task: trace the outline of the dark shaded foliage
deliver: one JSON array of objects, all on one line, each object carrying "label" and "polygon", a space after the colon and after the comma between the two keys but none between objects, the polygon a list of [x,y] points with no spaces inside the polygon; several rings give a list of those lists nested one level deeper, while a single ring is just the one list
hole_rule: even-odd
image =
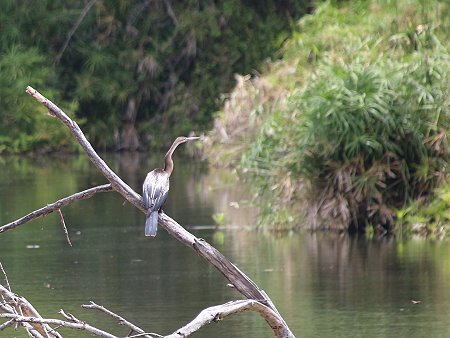
[{"label": "dark shaded foliage", "polygon": [[[0,94],[2,100],[17,100],[28,83],[43,91],[51,92],[50,97],[66,104],[85,123],[84,128],[97,147],[135,149],[147,143],[160,144],[173,139],[174,135],[185,134],[192,130],[203,130],[209,126],[212,114],[220,104],[219,95],[232,87],[234,73],[250,72],[267,58],[274,55],[288,34],[293,20],[309,9],[308,1],[279,1],[275,0],[255,1],[177,1],[163,0],[107,1],[97,0],[80,22],[65,49],[64,44],[83,10],[91,2],[85,1],[56,1],[35,2],[3,1],[0,17],[0,51],[2,62],[9,70],[0,74],[1,88],[11,89]],[[4,138],[15,139],[21,130],[34,138],[38,137],[34,131],[38,117],[28,117],[34,113],[23,111],[30,108],[3,105],[4,120],[20,120],[20,125],[4,124]],[[11,149],[11,142],[4,141],[3,147],[13,151],[30,149],[32,145],[22,145]],[[48,142],[53,142],[50,134]]]}]

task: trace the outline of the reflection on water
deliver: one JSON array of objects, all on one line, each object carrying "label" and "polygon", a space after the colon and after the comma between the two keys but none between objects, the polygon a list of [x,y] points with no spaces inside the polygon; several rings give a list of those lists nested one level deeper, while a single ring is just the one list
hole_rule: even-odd
[{"label": "reflection on water", "polygon": [[[272,299],[294,332],[299,337],[450,337],[450,246],[448,242],[434,242],[418,240],[398,241],[392,238],[369,241],[363,238],[320,234],[292,234],[282,237],[275,237],[246,230],[253,225],[254,213],[248,206],[248,188],[230,185],[230,179],[224,172],[208,171],[206,167],[177,157],[166,212],[185,226],[212,225],[211,214],[224,212],[226,223],[240,228],[193,230],[196,235],[209,241],[247,273]],[[61,308],[117,334],[125,336],[127,332],[105,316],[90,310],[82,310],[79,306],[92,300],[120,314],[148,331],[166,334],[190,321],[202,308],[242,297],[228,287],[222,276],[193,253],[161,230],[155,239],[143,237],[144,217],[115,193],[104,193],[62,209],[74,247],[68,247],[57,215],[50,215],[0,236],[0,259],[6,270],[14,291],[28,298],[44,316],[60,318],[57,312]],[[106,182],[83,156],[64,159],[31,159],[6,158],[0,165],[0,223],[4,224],[61,197]],[[272,333],[265,322],[256,314],[246,312],[200,330],[194,337],[271,337]],[[139,191],[146,172],[159,164],[144,156],[117,154],[106,158],[108,163],[130,186]],[[64,337],[89,337],[81,333],[65,330]]]}]

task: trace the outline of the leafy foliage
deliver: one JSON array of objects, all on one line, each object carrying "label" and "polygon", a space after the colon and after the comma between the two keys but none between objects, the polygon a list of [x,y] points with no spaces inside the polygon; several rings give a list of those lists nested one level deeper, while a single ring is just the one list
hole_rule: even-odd
[{"label": "leafy foliage", "polygon": [[450,210],[448,207],[450,203],[450,186],[447,182],[434,191],[433,199],[428,203],[424,203],[420,200],[415,201],[412,203],[397,211],[396,217],[397,215],[398,232],[402,231],[404,233],[416,233],[428,236],[439,238],[449,234],[450,230]]},{"label": "leafy foliage", "polygon": [[293,112],[302,112],[303,122],[290,133],[294,140],[298,153],[297,161],[290,163],[292,172],[305,176],[313,186],[309,210],[328,223],[329,227],[351,225],[356,228],[368,224],[387,226],[393,223],[395,210],[410,200],[425,196],[442,181],[448,170],[448,128],[450,124],[450,111],[445,103],[450,93],[447,83],[441,79],[448,78],[449,60],[438,51],[432,56],[415,55],[409,62],[380,62],[369,65],[356,61],[342,67],[319,67],[310,85],[301,93],[292,97]]},{"label": "leafy foliage", "polygon": [[[39,86],[47,82],[54,75],[49,67],[45,63],[45,57],[35,48],[27,48],[19,44],[12,44],[0,53],[0,101],[2,122],[0,126],[0,154],[4,151],[15,152],[20,152],[32,149],[36,150],[45,151],[49,142],[53,143],[55,147],[62,147],[71,146],[70,139],[64,130],[54,127],[59,125],[44,115],[45,110],[39,107],[41,114],[35,114],[36,107],[35,103],[24,95],[24,91],[27,85]],[[51,95],[51,91],[46,92]]]},{"label": "leafy foliage", "polygon": [[[33,84],[67,107],[85,122],[84,129],[96,147],[133,149],[149,143],[161,145],[177,135],[207,128],[211,120],[211,113],[217,109],[219,94],[230,89],[234,73],[252,71],[266,58],[274,55],[290,28],[290,19],[305,13],[307,1],[198,1],[141,0],[127,1],[119,0],[109,1],[97,0],[91,8],[92,1],[58,1],[32,2],[3,1],[0,17],[0,49],[2,56],[1,89],[1,100],[17,101],[20,96],[24,100],[23,92],[26,85]],[[22,121],[12,129],[19,130],[25,124],[27,129],[19,136],[5,124],[2,133],[2,148],[11,151],[29,150],[31,145],[25,139],[29,136],[33,140],[41,139],[36,130],[37,117],[27,108],[10,104],[3,107],[6,119]],[[61,140],[50,134],[46,140],[57,148]],[[18,147],[11,145],[19,138],[23,139]]]},{"label": "leafy foliage", "polygon": [[[259,188],[259,196],[264,196],[261,222],[275,226],[298,226],[293,215],[304,214],[310,227],[362,230],[368,224],[377,229],[389,229],[393,224],[397,210],[412,200],[427,200],[432,190],[440,184],[447,175],[448,161],[449,101],[450,93],[449,78],[450,60],[446,44],[448,37],[445,33],[449,28],[448,5],[438,2],[404,1],[392,3],[381,1],[334,4],[329,1],[318,7],[315,13],[300,20],[299,29],[285,45],[283,61],[273,65],[259,82],[270,81],[284,90],[262,107],[258,125],[254,126],[252,116],[247,115],[248,125],[253,125],[254,137],[247,142],[247,150],[241,160],[242,171],[251,173]],[[246,99],[251,107],[258,107],[260,100],[252,95]],[[232,125],[225,115],[216,125]],[[214,132],[212,144],[223,142]]]}]

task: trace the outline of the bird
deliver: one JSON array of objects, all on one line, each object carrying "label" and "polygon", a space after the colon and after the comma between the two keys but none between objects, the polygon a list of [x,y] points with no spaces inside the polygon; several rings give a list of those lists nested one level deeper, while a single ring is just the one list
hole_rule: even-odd
[{"label": "bird", "polygon": [[143,198],[144,206],[147,211],[146,213],[145,230],[145,236],[156,236],[158,220],[158,214],[167,199],[169,190],[169,179],[174,167],[172,155],[178,145],[189,141],[196,140],[200,138],[195,136],[188,137],[180,136],[182,137],[177,137],[167,152],[164,158],[164,162],[165,164],[163,169],[157,168],[148,173],[143,183]]}]

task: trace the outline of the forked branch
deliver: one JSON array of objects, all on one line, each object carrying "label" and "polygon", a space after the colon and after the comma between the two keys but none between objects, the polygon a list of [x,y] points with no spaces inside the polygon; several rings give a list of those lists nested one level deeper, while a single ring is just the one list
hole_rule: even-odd
[{"label": "forked branch", "polygon": [[[251,301],[258,303],[258,307],[262,307],[265,311],[258,311],[264,318],[271,327],[276,337],[294,337],[294,336],[270,299],[264,291],[259,289],[257,285],[247,276],[216,249],[205,241],[196,237],[185,229],[171,218],[162,212],[159,216],[159,224],[180,242],[194,250],[204,259],[211,264],[224,275],[235,288],[238,291]],[[123,196],[126,200],[145,213],[143,202],[141,196],[132,189],[113,172],[94,150],[75,121],[71,119],[59,108],[52,102],[31,87],[27,87],[26,92],[42,104],[49,109],[49,114],[58,118],[67,126],[72,134],[82,147],[86,154],[96,167],[106,178],[110,183],[112,188]]]},{"label": "forked branch", "polygon": [[[23,323],[24,328],[31,337],[60,338],[62,338],[60,334],[50,327],[46,322],[42,321],[43,319],[36,309],[26,299],[15,294],[0,284],[0,296],[5,301],[1,303],[0,308],[5,312],[0,314],[0,318],[11,319],[2,325],[2,330],[7,327],[16,323]],[[17,317],[32,317],[36,319],[35,321],[16,321]]]},{"label": "forked branch", "polygon": [[271,309],[259,302],[252,300],[238,300],[207,308],[201,311],[197,317],[189,323],[175,332],[165,337],[166,338],[181,338],[186,337],[197,331],[202,327],[213,322],[218,322],[231,315],[245,311],[253,310],[260,313],[272,327],[278,325],[278,314],[274,313]]},{"label": "forked branch", "polygon": [[[95,336],[107,338],[119,338],[118,336],[98,328],[77,318],[71,314],[65,313],[62,309],[60,313],[66,320],[43,318],[26,299],[15,294],[5,288],[0,283],[0,294],[4,300],[0,307],[5,313],[0,313],[0,317],[8,320],[0,326],[0,332],[10,326],[18,323],[25,326],[28,332],[34,337],[57,338],[61,338],[61,335],[49,325],[55,325],[59,328],[63,327],[85,331]],[[246,311],[255,311],[259,313],[273,326],[277,325],[278,321],[278,315],[265,305],[253,300],[238,300],[207,308],[203,310],[190,322],[173,333],[165,336],[154,333],[149,333],[136,326],[110,310],[93,302],[81,306],[84,308],[99,310],[117,320],[119,324],[127,326],[131,331],[127,337],[134,337],[153,338],[157,337],[166,338],[183,338],[189,336],[204,326],[211,323],[218,322],[231,315]]]},{"label": "forked branch", "polygon": [[95,309],[100,311],[110,316],[116,320],[122,325],[126,326],[130,329],[132,333],[136,333],[140,335],[140,337],[147,338],[152,338],[152,335],[156,335],[154,334],[147,334],[144,330],[132,323],[128,321],[121,316],[107,309],[106,308],[91,301],[90,304],[86,304],[81,306],[84,308],[91,309]]},{"label": "forked branch", "polygon": [[76,201],[87,199],[91,197],[95,194],[99,192],[103,192],[112,191],[112,187],[111,184],[105,184],[100,186],[95,187],[79,192],[67,197],[61,199],[55,202],[34,211],[14,221],[4,225],[0,227],[0,233],[6,232],[26,223],[38,218],[45,216],[66,206]]}]

